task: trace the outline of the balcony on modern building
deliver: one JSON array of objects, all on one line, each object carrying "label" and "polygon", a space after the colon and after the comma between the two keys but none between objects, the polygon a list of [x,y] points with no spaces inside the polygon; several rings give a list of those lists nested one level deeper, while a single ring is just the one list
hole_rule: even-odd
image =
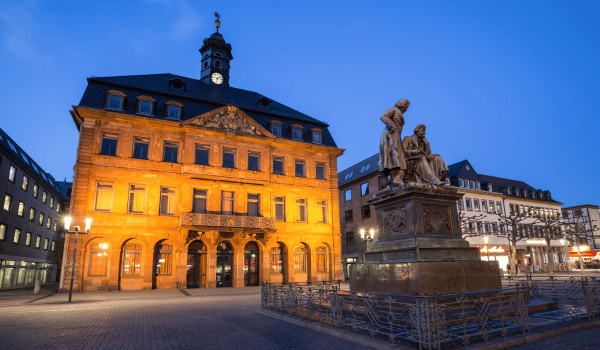
[{"label": "balcony on modern building", "polygon": [[197,226],[204,227],[227,228],[258,229],[256,230],[275,230],[275,219],[270,217],[248,216],[244,214],[232,214],[227,215],[210,213],[184,213],[180,215],[181,222],[181,226]]}]

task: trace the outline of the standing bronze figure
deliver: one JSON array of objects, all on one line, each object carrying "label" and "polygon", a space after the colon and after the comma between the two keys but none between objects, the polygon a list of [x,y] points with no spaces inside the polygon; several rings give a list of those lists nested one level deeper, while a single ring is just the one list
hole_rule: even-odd
[{"label": "standing bronze figure", "polygon": [[407,166],[401,136],[402,129],[405,124],[403,113],[407,111],[410,101],[406,99],[401,99],[396,103],[394,107],[387,110],[383,113],[380,119],[386,126],[381,136],[379,152],[379,169],[381,174],[386,178],[388,184],[398,185],[402,185],[405,172]]},{"label": "standing bronze figure", "polygon": [[433,185],[446,185],[443,180],[445,175],[449,170],[441,156],[437,154],[432,155],[429,143],[425,137],[426,131],[426,127],[423,123],[416,126],[413,135],[405,137],[403,141],[403,146],[406,153],[406,157],[408,161],[407,167],[408,173],[407,175],[411,178],[411,182],[423,183]]}]

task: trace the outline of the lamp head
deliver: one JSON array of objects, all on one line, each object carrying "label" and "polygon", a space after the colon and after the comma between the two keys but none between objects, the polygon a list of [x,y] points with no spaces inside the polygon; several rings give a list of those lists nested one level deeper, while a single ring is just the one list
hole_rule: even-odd
[{"label": "lamp head", "polygon": [[85,231],[89,231],[91,227],[92,219],[90,218],[86,218],[85,221],[86,225],[85,227]]},{"label": "lamp head", "polygon": [[68,231],[70,228],[71,223],[72,219],[70,216],[68,216],[64,218],[65,229]]},{"label": "lamp head", "polygon": [[362,239],[364,239],[365,229],[360,229],[361,240]]}]

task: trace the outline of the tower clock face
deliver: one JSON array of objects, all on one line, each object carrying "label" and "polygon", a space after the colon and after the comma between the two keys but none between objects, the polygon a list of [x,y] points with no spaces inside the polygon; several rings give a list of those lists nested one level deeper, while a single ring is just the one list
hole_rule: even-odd
[{"label": "tower clock face", "polygon": [[219,73],[218,72],[214,72],[213,74],[212,72],[211,78],[212,82],[216,84],[222,84],[223,80],[223,76]]}]

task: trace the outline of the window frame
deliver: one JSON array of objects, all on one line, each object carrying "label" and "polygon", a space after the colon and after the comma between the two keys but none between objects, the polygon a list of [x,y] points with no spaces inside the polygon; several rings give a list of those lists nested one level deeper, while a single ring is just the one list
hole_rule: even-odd
[{"label": "window frame", "polygon": [[[281,122],[273,121],[272,120],[270,127],[270,131],[273,136],[281,138],[282,136],[283,138],[283,125]],[[275,130],[276,129],[279,131],[275,132]]]},{"label": "window frame", "polygon": [[[111,90],[107,91],[106,103],[105,108],[111,110],[119,111],[123,111],[124,109],[126,94],[116,90]],[[111,107],[111,98],[112,96],[116,96],[120,98],[120,102],[118,108]]]},{"label": "window frame", "polygon": [[328,271],[327,267],[327,248],[323,246],[320,246],[315,249],[316,265],[316,271],[319,273],[325,273]]},{"label": "window frame", "polygon": [[[163,140],[163,162],[176,163],[178,163],[179,148],[180,143],[176,141]],[[167,154],[171,155],[171,157],[168,161],[167,157]],[[174,157],[172,151],[172,150],[175,149]],[[167,153],[168,148],[170,153]]]},{"label": "window frame", "polygon": [[[99,242],[93,242],[90,246],[89,260],[87,272],[89,277],[101,277],[107,275],[109,253],[107,248],[108,244],[104,241]],[[94,267],[96,271],[98,267],[101,267],[102,274],[99,274],[92,270]],[[94,261],[98,259],[100,261]]]},{"label": "window frame", "polygon": [[[135,136],[134,135],[133,141],[133,145],[132,158],[137,159],[148,160],[149,158],[149,147],[151,140],[149,137]],[[143,148],[140,148],[140,157],[136,156],[136,152],[138,144],[139,145],[144,145],[145,147],[145,153],[146,151],[145,157],[141,157]]]},{"label": "window frame", "polygon": [[295,201],[295,205],[297,210],[298,210],[297,214],[299,214],[295,218],[295,222],[298,223],[307,223],[308,221],[307,203],[307,199],[305,198],[296,198]]},{"label": "window frame", "polygon": [[[260,172],[261,170],[261,152],[248,150],[247,155],[248,159],[247,164],[247,170]],[[251,169],[251,158],[256,158],[256,167],[255,169]]]},{"label": "window frame", "polygon": [[[128,195],[127,212],[130,214],[144,214],[146,211],[146,203],[147,195],[146,197],[147,186],[146,184],[130,183],[128,186]],[[136,195],[142,195],[142,211],[137,211],[133,210],[136,206]],[[140,188],[136,188],[136,186],[140,186]]]},{"label": "window frame", "polygon": [[[180,103],[176,101],[169,101],[165,103],[165,118],[169,120],[180,121],[182,120],[183,109],[183,105]],[[172,118],[171,115],[171,108],[173,107],[177,107],[178,113],[177,118]]]},{"label": "window frame", "polygon": [[15,166],[11,164],[9,168],[9,172],[8,179],[10,182],[15,183],[16,180],[17,170],[16,166]]},{"label": "window frame", "polygon": [[[324,162],[317,162],[319,161],[315,162],[315,178],[319,180],[327,180],[326,171],[326,163]],[[322,176],[319,175],[319,168],[322,168]]]},{"label": "window frame", "polygon": [[352,200],[352,193],[351,189],[348,189],[344,191],[345,201],[346,202],[348,202]]},{"label": "window frame", "polygon": [[[261,215],[260,208],[260,194],[258,193],[247,193],[247,216],[258,217],[262,216]],[[251,203],[256,205],[256,212],[252,214],[256,214],[255,215],[251,215],[251,208]],[[251,198],[251,196],[256,196],[256,198]]]},{"label": "window frame", "polygon": [[[143,95],[143,96],[136,96],[137,102],[136,114],[141,115],[148,116],[152,116],[154,115],[155,107],[156,100],[153,98],[148,96]],[[150,112],[148,113],[141,112],[141,107],[143,102],[149,102],[150,104]]]},{"label": "window frame", "polygon": [[345,211],[345,222],[348,223],[352,223],[353,221],[353,210],[351,209]]},{"label": "window frame", "polygon": [[[105,212],[112,212],[114,203],[114,184],[113,182],[105,181],[98,180],[97,182],[96,180],[95,198],[94,203],[94,211]],[[106,186],[110,185],[110,208],[108,209],[100,208],[99,210],[98,205],[99,195],[101,190],[104,191],[108,192],[108,187],[106,187],[102,188],[101,185]]]},{"label": "window frame", "polygon": [[[99,155],[111,156],[116,157],[119,144],[119,134],[112,132],[102,132],[100,148]],[[114,150],[111,149],[111,146],[114,141]]]},{"label": "window frame", "polygon": [[[233,191],[221,191],[221,212],[220,210],[221,215],[234,215],[235,211],[235,192]],[[231,207],[231,211],[224,210],[226,202],[230,202]],[[232,196],[228,197],[224,194],[232,194],[230,195]]]},{"label": "window frame", "polygon": [[32,195],[34,198],[38,198],[39,194],[39,185],[36,183],[34,183],[33,192],[32,190]]},{"label": "window frame", "polygon": [[329,222],[328,217],[329,210],[328,209],[328,202],[327,200],[321,199],[322,200],[317,200],[317,206],[321,215],[321,219],[323,220],[317,220],[317,223],[323,224],[327,224]]},{"label": "window frame", "polygon": [[[280,222],[285,222],[286,217],[285,206],[285,196],[273,196],[273,201],[274,205],[273,206],[275,211],[274,213],[275,221]],[[281,212],[283,217],[281,220],[280,217],[279,219],[277,207],[279,206],[283,207],[282,208]]]},{"label": "window frame", "polygon": [[[273,155],[272,158],[272,173],[274,174],[281,175],[285,175],[285,157],[283,156]],[[276,172],[275,162],[279,162],[280,160],[281,166],[281,172]]]},{"label": "window frame", "polygon": [[[294,173],[295,177],[307,178],[306,165],[306,159],[296,158],[295,157],[294,168]],[[300,176],[298,171],[299,170],[298,166],[301,166],[301,171]]]},{"label": "window frame", "polygon": [[371,217],[371,214],[370,205],[368,204],[361,206],[362,219],[367,219]]},{"label": "window frame", "polygon": [[3,206],[3,210],[7,212],[11,212],[12,208],[12,202],[14,198],[13,196],[7,193],[5,193],[5,196]]},{"label": "window frame", "polygon": [[6,232],[7,234],[8,229],[7,225],[3,223],[0,223],[0,241],[5,241],[6,237]]},{"label": "window frame", "polygon": [[[323,144],[323,133],[321,130],[317,129],[313,129],[312,131],[311,129],[311,134],[312,142],[316,144]],[[318,140],[317,139],[316,135],[319,135]]]},{"label": "window frame", "polygon": [[26,237],[25,246],[30,247],[32,242],[32,233],[30,232],[26,232]]},{"label": "window frame", "polygon": [[25,191],[29,190],[28,189],[29,182],[29,178],[28,176],[24,174],[22,178],[22,182],[21,189]]},{"label": "window frame", "polygon": [[[237,161],[236,157],[237,149],[235,148],[227,147],[223,147],[222,150],[222,165],[220,165],[224,168],[233,169],[237,169],[236,166]],[[232,166],[226,166],[226,162],[225,155],[227,154],[231,154],[233,155]]]},{"label": "window frame", "polygon": [[[210,145],[200,143],[196,143],[194,149],[194,164],[199,165],[210,165]],[[206,152],[206,162],[204,163],[199,161],[201,160],[199,156],[200,155],[202,155],[198,152]]]},{"label": "window frame", "polygon": [[[141,276],[142,267],[143,263],[143,253],[142,244],[138,243],[126,243],[123,248],[122,255],[122,259],[121,276],[126,277],[136,277]],[[134,267],[133,271],[125,271],[125,264],[128,260],[126,255],[131,254],[130,262],[132,262]],[[138,261],[140,266],[139,267],[134,263]]]},{"label": "window frame", "polygon": [[[363,183],[361,183],[360,187],[361,191],[361,195],[364,196],[369,194],[369,182],[367,181]],[[364,186],[365,185],[367,186]]]},{"label": "window frame", "polygon": [[[176,215],[177,211],[177,188],[172,186],[160,186],[159,209],[159,215],[164,216],[172,216]],[[169,212],[169,208],[171,203],[171,197],[173,202],[173,212]],[[163,201],[165,197],[166,198],[166,202]],[[163,203],[166,203],[166,206],[163,205]],[[163,210],[163,206],[166,208]],[[172,191],[173,192],[167,192]]]},{"label": "window frame", "polygon": [[[207,212],[208,194],[208,190],[199,188],[193,188],[192,195],[192,212],[194,213],[198,213],[202,214]],[[198,208],[196,202],[197,197],[200,200],[204,199],[204,210],[199,210],[202,208]]]},{"label": "window frame", "polygon": [[20,242],[21,229],[16,227],[15,226],[13,233],[13,243],[15,244],[19,244]]},{"label": "window frame", "polygon": [[[292,125],[291,128],[292,140],[302,141],[303,139],[303,127],[299,125]],[[299,133],[299,137],[295,137],[297,136],[295,132],[296,131],[300,132]]]}]

